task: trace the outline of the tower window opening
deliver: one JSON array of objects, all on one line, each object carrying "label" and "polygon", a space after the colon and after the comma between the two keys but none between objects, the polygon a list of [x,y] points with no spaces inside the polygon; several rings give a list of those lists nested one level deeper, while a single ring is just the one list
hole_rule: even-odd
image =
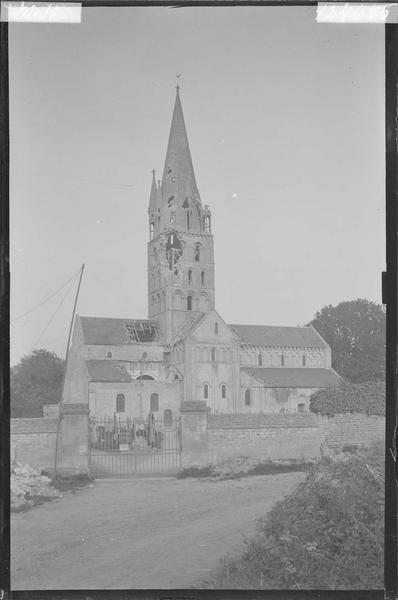
[{"label": "tower window opening", "polygon": [[151,412],[155,412],[159,411],[159,395],[156,393],[152,393],[150,399],[150,410]]},{"label": "tower window opening", "polygon": [[187,310],[190,311],[192,310],[192,296],[190,295],[188,296],[187,297]]},{"label": "tower window opening", "polygon": [[218,322],[215,322],[214,329],[216,336],[219,332],[219,327]]},{"label": "tower window opening", "polygon": [[258,362],[259,366],[263,366],[263,358],[262,354],[259,354],[258,357]]},{"label": "tower window opening", "polygon": [[192,269],[189,269],[188,272],[188,283],[191,283],[192,281]]},{"label": "tower window opening", "polygon": [[306,365],[306,356],[304,353],[302,356],[302,366],[305,367]]},{"label": "tower window opening", "polygon": [[251,404],[251,394],[250,389],[246,389],[245,394],[245,404],[246,406],[250,406]]},{"label": "tower window opening", "polygon": [[212,347],[211,352],[211,358],[212,362],[215,362],[216,360],[216,348],[214,347]]},{"label": "tower window opening", "polygon": [[107,354],[107,358],[112,358],[112,352],[108,352]]},{"label": "tower window opening", "polygon": [[150,240],[154,239],[153,238],[154,232],[154,223],[155,222],[151,221],[150,226]]},{"label": "tower window opening", "polygon": [[221,388],[221,396],[224,400],[226,397],[226,385],[222,385]]},{"label": "tower window opening", "polygon": [[204,387],[203,391],[203,395],[204,399],[208,399],[209,393],[209,388],[208,384],[205,384]]},{"label": "tower window opening", "polygon": [[124,394],[118,394],[116,397],[116,412],[125,412],[125,398]]},{"label": "tower window opening", "polygon": [[281,358],[281,366],[284,366],[285,364],[285,357],[282,353]]},{"label": "tower window opening", "polygon": [[201,284],[204,285],[205,285],[205,271],[201,271]]},{"label": "tower window opening", "polygon": [[190,224],[190,214],[188,210],[186,214],[187,226],[187,230],[190,230],[191,229]]},{"label": "tower window opening", "polygon": [[172,421],[172,410],[170,409],[166,409],[164,412],[164,424],[167,425],[171,425]]},{"label": "tower window opening", "polygon": [[196,244],[195,246],[195,250],[194,257],[197,262],[200,260],[200,248],[199,244]]}]

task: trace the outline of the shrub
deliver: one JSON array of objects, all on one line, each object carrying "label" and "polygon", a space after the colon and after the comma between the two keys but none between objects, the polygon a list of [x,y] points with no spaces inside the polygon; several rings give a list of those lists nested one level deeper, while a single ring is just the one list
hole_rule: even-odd
[{"label": "shrub", "polygon": [[343,453],[325,458],[310,470],[304,482],[300,484],[295,492],[277,504],[258,524],[255,537],[246,541],[244,553],[236,559],[224,559],[217,570],[201,586],[228,589],[238,588],[265,589],[381,589],[383,585],[383,466],[384,462],[383,449],[381,444],[353,454]]},{"label": "shrub", "polygon": [[319,390],[312,395],[310,401],[310,411],[324,415],[332,416],[343,413],[363,413],[369,415],[385,416],[385,384],[382,382],[372,382],[356,384],[350,384],[345,382],[337,386]]}]

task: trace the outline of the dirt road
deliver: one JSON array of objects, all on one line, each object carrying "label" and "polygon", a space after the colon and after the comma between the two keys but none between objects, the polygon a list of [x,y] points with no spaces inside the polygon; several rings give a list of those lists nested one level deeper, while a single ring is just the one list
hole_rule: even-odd
[{"label": "dirt road", "polygon": [[67,494],[57,502],[44,504],[28,512],[12,515],[12,589],[102,589],[189,588],[215,566],[221,557],[238,552],[242,547],[243,536],[253,534],[256,519],[266,513],[273,503],[292,491],[303,478],[303,473],[289,473],[270,476],[249,477],[239,480],[212,482],[207,480],[189,479],[182,480],[170,479],[96,480],[94,487]]}]

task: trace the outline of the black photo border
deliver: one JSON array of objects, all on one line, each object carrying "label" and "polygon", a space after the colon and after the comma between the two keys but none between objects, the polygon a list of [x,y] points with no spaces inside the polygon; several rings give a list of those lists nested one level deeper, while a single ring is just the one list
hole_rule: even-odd
[{"label": "black photo border", "polygon": [[[201,600],[205,598],[246,599],[279,599],[292,600],[314,598],[321,600],[340,598],[353,600],[374,599],[398,600],[397,537],[398,508],[397,495],[398,467],[397,435],[398,411],[397,395],[398,295],[398,261],[397,257],[398,235],[398,23],[385,23],[385,132],[386,168],[386,270],[382,275],[382,295],[386,310],[387,331],[386,338],[386,402],[385,457],[385,538],[384,557],[385,583],[384,590],[257,590],[128,590],[10,590],[10,494],[9,489],[10,455],[10,324],[9,213],[9,114],[8,59],[8,23],[0,22],[0,279],[0,488],[1,492],[0,505],[0,600],[17,599],[80,599],[158,599]],[[81,8],[102,7],[166,6],[178,8],[194,6],[210,6],[215,8],[225,6],[317,6],[317,2],[310,1],[268,0],[181,0],[175,2],[160,0],[84,0]],[[386,4],[377,0],[371,2],[351,2],[351,4]],[[333,0],[333,4],[345,4],[347,0]],[[68,3],[74,0],[61,0]]]}]

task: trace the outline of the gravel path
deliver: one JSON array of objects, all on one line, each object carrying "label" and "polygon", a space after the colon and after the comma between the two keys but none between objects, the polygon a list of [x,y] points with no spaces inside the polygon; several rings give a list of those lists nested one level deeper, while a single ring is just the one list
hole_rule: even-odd
[{"label": "gravel path", "polygon": [[243,537],[253,533],[256,519],[266,513],[276,501],[292,491],[303,478],[304,473],[286,473],[277,475],[249,477],[239,480],[213,482],[206,480],[192,479],[178,480],[169,478],[124,480],[97,480],[93,488],[84,488],[74,493],[66,493],[62,499],[36,507],[29,512],[11,515],[12,590],[61,589],[103,589],[188,588],[217,565],[217,561],[228,553],[233,554],[241,550]]}]

